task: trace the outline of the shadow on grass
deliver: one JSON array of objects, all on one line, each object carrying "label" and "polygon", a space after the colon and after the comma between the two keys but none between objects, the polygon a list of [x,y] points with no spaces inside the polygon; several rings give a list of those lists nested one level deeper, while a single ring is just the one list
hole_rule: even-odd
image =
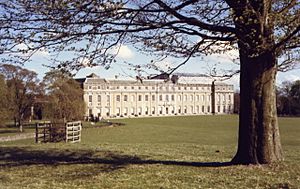
[{"label": "shadow on grass", "polygon": [[38,150],[29,148],[15,147],[0,147],[0,167],[12,167],[36,165],[50,165],[54,166],[63,165],[88,164],[103,165],[101,172],[110,172],[115,170],[124,168],[128,165],[144,165],[157,164],[168,165],[183,166],[206,167],[218,167],[229,166],[232,164],[229,162],[193,162],[183,161],[165,160],[161,160],[143,159],[137,156],[132,156],[110,151],[103,151],[99,150],[95,151],[89,150],[55,150],[57,149],[45,150],[44,149]]},{"label": "shadow on grass", "polygon": [[115,122],[105,121],[102,121],[94,123],[94,125],[90,124],[86,126],[85,125],[85,129],[96,128],[113,127],[125,126],[127,124],[123,123]]}]

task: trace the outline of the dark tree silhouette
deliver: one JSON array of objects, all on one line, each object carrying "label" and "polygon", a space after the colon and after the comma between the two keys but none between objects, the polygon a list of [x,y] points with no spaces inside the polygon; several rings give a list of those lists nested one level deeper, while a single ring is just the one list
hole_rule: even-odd
[{"label": "dark tree silhouette", "polygon": [[7,107],[7,112],[11,112],[13,118],[14,118],[16,126],[18,126],[21,132],[23,132],[23,122],[26,117],[26,113],[30,112],[30,108],[34,105],[35,97],[42,92],[41,90],[37,76],[37,73],[23,68],[19,66],[9,65],[10,64],[5,64],[0,66],[0,73],[4,75],[6,82],[8,92],[8,96],[7,98],[8,102],[6,102]]},{"label": "dark tree silhouette", "polygon": [[83,90],[78,82],[68,75],[65,74],[58,70],[51,70],[53,71],[47,72],[44,78],[44,82],[46,86],[47,94],[47,102],[45,106],[44,116],[54,121],[64,120],[65,121],[81,120],[84,116],[85,107],[85,103],[83,99]]},{"label": "dark tree silhouette", "polygon": [[8,119],[11,113],[8,108],[9,104],[9,99],[8,101],[9,93],[4,76],[3,77],[0,73],[0,97],[1,95],[0,102],[0,126],[3,126]]},{"label": "dark tree silhouette", "polygon": [[293,82],[287,81],[283,82],[279,88],[278,86],[277,93],[277,105],[278,113],[282,115],[289,116],[299,116],[300,114],[300,80],[298,80]]}]

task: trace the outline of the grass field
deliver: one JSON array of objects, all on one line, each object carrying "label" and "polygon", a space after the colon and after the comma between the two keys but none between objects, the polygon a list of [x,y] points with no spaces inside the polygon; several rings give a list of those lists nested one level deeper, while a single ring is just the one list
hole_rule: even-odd
[{"label": "grass field", "polygon": [[227,166],[226,162],[230,161],[236,150],[237,136],[237,116],[193,116],[191,117],[168,117],[113,120],[125,124],[123,126],[113,127],[94,127],[86,126],[83,131],[82,142],[77,144],[58,143],[54,144],[34,144],[34,139],[0,143],[0,188],[104,188],[223,188],[300,188],[300,118],[280,118],[280,128],[285,157],[285,161],[276,164],[257,166]]}]

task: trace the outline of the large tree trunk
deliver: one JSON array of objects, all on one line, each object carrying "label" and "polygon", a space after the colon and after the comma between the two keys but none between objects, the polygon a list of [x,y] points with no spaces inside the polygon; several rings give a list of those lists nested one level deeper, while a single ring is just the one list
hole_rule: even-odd
[{"label": "large tree trunk", "polygon": [[238,1],[226,0],[234,10],[235,20],[234,20],[237,31],[238,44],[240,57],[240,105],[239,128],[238,149],[236,154],[232,161],[235,164],[265,164],[283,160],[283,158],[278,125],[276,105],[276,93],[275,86],[277,67],[277,56],[274,49],[275,45],[274,30],[274,26],[269,13],[271,9],[271,5],[270,1],[266,0],[258,2],[254,1],[250,1],[246,3],[243,1]]},{"label": "large tree trunk", "polygon": [[239,128],[238,149],[236,154],[232,161],[235,164],[262,164],[275,162],[283,159],[278,124],[276,106],[276,94],[275,90],[276,70],[277,60],[275,54],[271,52],[266,52],[252,58],[248,55],[240,51],[241,64],[240,83],[241,90],[240,97],[240,107]]}]

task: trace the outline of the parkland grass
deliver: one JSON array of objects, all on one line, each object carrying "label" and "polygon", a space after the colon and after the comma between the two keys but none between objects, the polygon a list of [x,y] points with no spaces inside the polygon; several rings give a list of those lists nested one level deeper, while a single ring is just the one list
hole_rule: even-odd
[{"label": "parkland grass", "polygon": [[176,117],[141,118],[110,120],[124,124],[114,127],[105,127],[86,125],[83,130],[81,143],[73,144],[60,143],[46,144],[35,144],[33,139],[0,143],[0,188],[116,188],[223,188],[300,188],[300,118],[279,118],[282,142],[286,161],[270,165],[250,166],[226,166],[236,152],[238,118],[234,116],[178,116]]}]

